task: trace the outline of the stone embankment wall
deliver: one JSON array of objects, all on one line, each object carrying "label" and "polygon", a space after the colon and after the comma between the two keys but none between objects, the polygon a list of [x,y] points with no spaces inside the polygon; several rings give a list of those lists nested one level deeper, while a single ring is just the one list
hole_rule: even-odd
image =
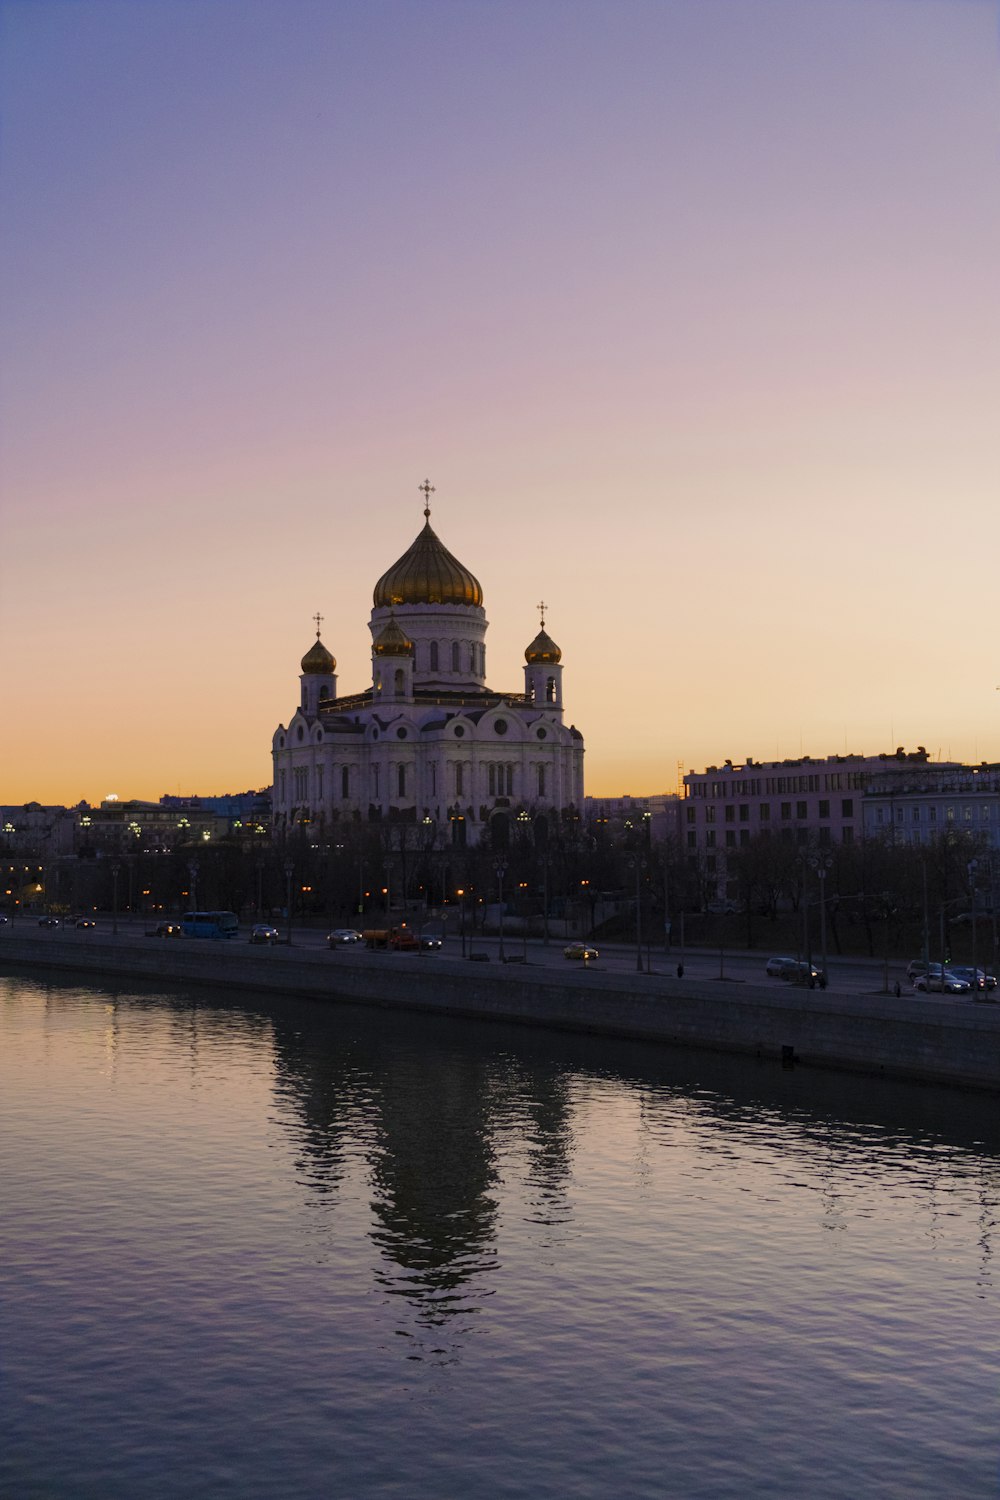
[{"label": "stone embankment wall", "polygon": [[483,965],[423,955],[254,947],[238,944],[55,933],[23,935],[7,928],[0,934],[0,973],[23,966],[75,972],[97,981],[137,979],[271,992],[338,1003],[364,1003],[649,1040],[659,1044],[708,1048],[831,1067],[1000,1091],[1000,1005],[935,997],[844,996],[782,987],[567,969]]}]

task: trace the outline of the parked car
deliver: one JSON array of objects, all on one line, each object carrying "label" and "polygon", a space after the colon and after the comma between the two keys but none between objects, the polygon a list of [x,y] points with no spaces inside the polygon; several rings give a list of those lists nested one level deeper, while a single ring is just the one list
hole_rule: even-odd
[{"label": "parked car", "polygon": [[157,937],[172,938],[180,938],[183,934],[183,930],[180,924],[167,921],[158,924],[154,930],[153,935]]},{"label": "parked car", "polygon": [[797,960],[789,957],[771,957],[765,965],[765,973],[771,977],[785,978],[795,968]]},{"label": "parked car", "polygon": [[907,980],[912,983],[918,976],[926,973],[928,969],[928,964],[923,960],[913,960],[907,965],[906,974]]},{"label": "parked car", "polygon": [[328,945],[332,948],[357,944],[363,941],[362,933],[353,929],[336,929],[328,934]]},{"label": "parked car", "polygon": [[249,940],[251,944],[274,944],[280,941],[280,934],[277,928],[269,924],[261,924],[253,925]]},{"label": "parked car", "polygon": [[76,921],[75,926],[78,929],[92,929],[96,928],[97,924],[96,920],[91,918],[81,918]]},{"label": "parked car", "polygon": [[594,947],[584,942],[574,942],[567,945],[564,949],[564,957],[568,959],[589,961],[599,959],[599,951]]},{"label": "parked car", "polygon": [[421,933],[419,939],[421,950],[430,951],[441,950],[443,941],[440,936]]},{"label": "parked car", "polygon": [[60,924],[58,918],[51,916],[44,916],[38,919],[38,925],[41,927],[58,927]]},{"label": "parked car", "polygon": [[967,980],[972,988],[982,991],[997,989],[997,977],[992,974],[987,974],[983,969],[964,966],[952,965],[950,972],[959,978]]},{"label": "parked car", "polygon": [[917,976],[913,983],[914,992],[929,992],[959,994],[971,993],[972,985],[968,980],[961,978],[949,970],[945,970],[943,976],[939,966],[933,966],[937,971]]}]

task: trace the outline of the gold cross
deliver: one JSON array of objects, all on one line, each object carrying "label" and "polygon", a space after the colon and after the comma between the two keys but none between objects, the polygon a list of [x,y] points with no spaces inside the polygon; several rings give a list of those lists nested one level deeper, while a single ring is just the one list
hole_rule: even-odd
[{"label": "gold cross", "polygon": [[542,629],[544,629],[545,621],[545,613],[547,606],[544,601],[540,601],[536,607],[540,613],[540,624]]},{"label": "gold cross", "polygon": [[431,485],[427,478],[418,488],[425,495],[425,507],[424,512],[425,518],[429,518],[430,514],[430,494],[437,492],[435,487]]},{"label": "gold cross", "polygon": [[324,617],[318,612],[312,617],[316,624],[316,628],[317,640],[320,636],[320,628]]}]

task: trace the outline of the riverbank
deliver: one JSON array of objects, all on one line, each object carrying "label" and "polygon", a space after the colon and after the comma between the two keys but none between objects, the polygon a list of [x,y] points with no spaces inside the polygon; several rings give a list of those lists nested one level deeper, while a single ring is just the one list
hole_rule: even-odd
[{"label": "riverbank", "polygon": [[709,1048],[814,1067],[836,1068],[1000,1092],[1000,1005],[932,996],[838,995],[773,986],[652,974],[603,973],[574,968],[564,972],[528,965],[489,966],[419,954],[316,950],[63,932],[26,934],[5,929],[0,935],[0,972],[22,968],[76,972],[98,982],[133,979],[295,995],[331,1003],[360,1003],[631,1038],[662,1045]]}]

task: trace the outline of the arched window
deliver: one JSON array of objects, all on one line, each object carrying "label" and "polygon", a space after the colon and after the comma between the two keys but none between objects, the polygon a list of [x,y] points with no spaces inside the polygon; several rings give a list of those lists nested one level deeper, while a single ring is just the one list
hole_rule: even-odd
[{"label": "arched window", "polygon": [[546,681],[546,701],[552,703],[556,701],[556,683],[554,677],[549,677]]},{"label": "arched window", "polygon": [[406,796],[406,766],[401,763],[398,767],[398,795],[402,798]]},{"label": "arched window", "polygon": [[469,672],[475,674],[476,670],[476,647],[474,643],[470,643],[469,650]]},{"label": "arched window", "polygon": [[341,779],[341,792],[342,798],[347,799],[349,795],[349,768],[343,765]]},{"label": "arched window", "polygon": [[325,700],[329,698],[329,688],[326,686],[321,686],[319,693],[320,700]]},{"label": "arched window", "polygon": [[436,672],[439,668],[439,649],[437,640],[430,643],[430,669]]},{"label": "arched window", "polygon": [[401,668],[395,670],[395,676],[394,680],[396,694],[403,693],[405,679],[403,670]]},{"label": "arched window", "polygon": [[452,642],[451,656],[452,660],[451,664],[453,672],[458,672],[460,669],[459,642]]},{"label": "arched window", "polygon": [[546,766],[540,763],[537,767],[537,789],[539,798],[546,796]]}]

